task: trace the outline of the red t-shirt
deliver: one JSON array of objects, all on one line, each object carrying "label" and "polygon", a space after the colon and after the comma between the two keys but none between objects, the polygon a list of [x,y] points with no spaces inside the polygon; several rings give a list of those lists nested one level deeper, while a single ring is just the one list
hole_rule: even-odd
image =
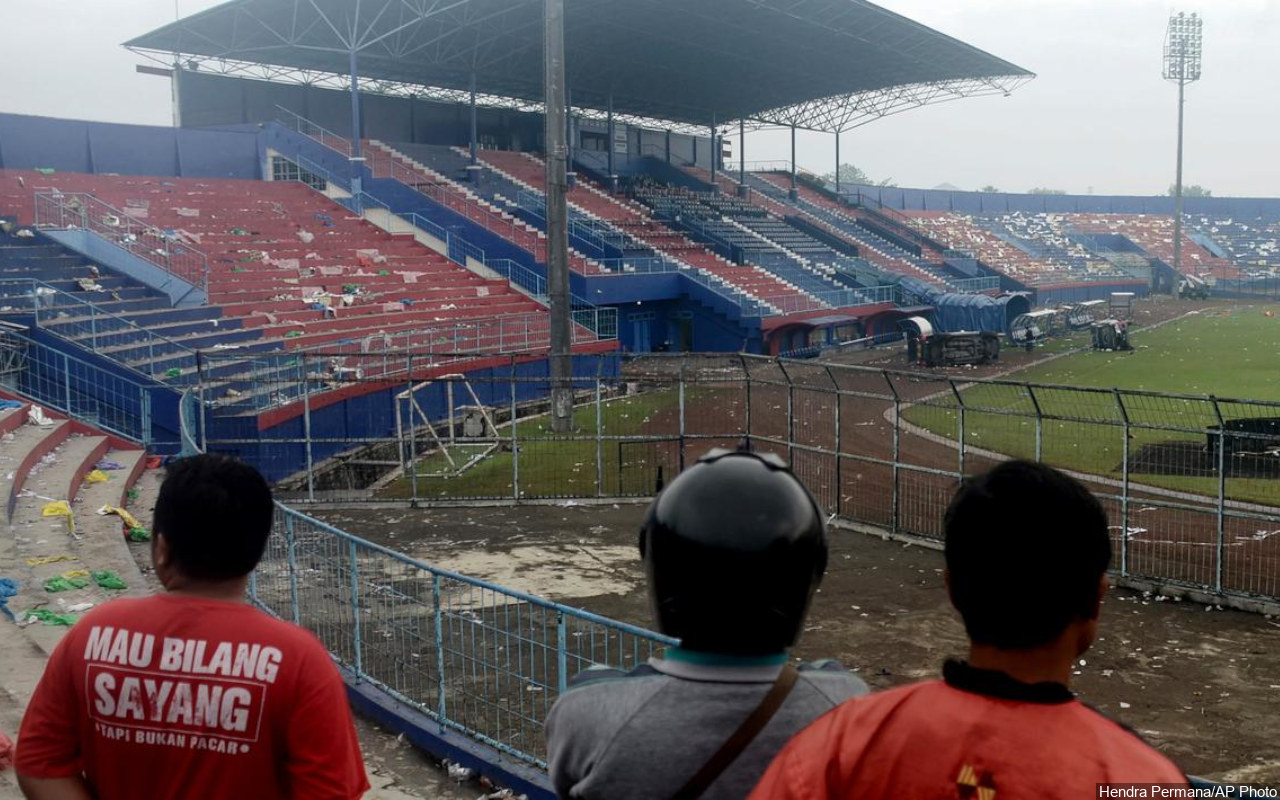
[{"label": "red t-shirt", "polygon": [[16,770],[35,779],[84,775],[100,800],[160,800],[190,798],[352,800],[369,788],[342,680],[324,647],[309,632],[275,619],[246,604],[162,594],[140,599],[118,599],[90,612],[67,633],[54,652],[23,719],[17,743]]},{"label": "red t-shirt", "polygon": [[824,798],[959,798],[970,800],[1029,798],[1072,800],[1097,796],[1096,783],[1185,784],[1186,778],[1176,766],[1129,731],[1071,697],[1065,688],[1052,684],[1013,687],[1012,679],[992,679],[996,674],[948,664],[948,680],[921,683],[849,700],[805,728],[780,752],[750,796],[750,800],[820,800]]}]

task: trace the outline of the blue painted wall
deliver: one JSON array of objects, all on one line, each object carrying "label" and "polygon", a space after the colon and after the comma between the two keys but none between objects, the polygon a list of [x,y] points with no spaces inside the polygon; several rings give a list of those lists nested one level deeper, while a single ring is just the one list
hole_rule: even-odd
[{"label": "blue painted wall", "polygon": [[113,124],[7,114],[0,114],[0,168],[11,169],[49,168],[71,172],[253,179],[261,177],[257,130],[193,130],[148,126]]}]

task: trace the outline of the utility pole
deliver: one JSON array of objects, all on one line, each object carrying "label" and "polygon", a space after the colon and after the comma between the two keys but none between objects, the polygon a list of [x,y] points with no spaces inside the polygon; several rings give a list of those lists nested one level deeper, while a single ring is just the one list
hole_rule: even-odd
[{"label": "utility pole", "polygon": [[544,59],[546,166],[547,276],[550,311],[550,359],[552,430],[556,433],[569,433],[572,429],[573,404],[570,295],[569,286],[567,213],[567,154],[564,43],[564,0],[544,0]]}]

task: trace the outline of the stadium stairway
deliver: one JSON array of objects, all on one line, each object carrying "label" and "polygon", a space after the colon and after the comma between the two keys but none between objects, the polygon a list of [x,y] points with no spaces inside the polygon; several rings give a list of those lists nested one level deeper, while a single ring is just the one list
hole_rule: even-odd
[{"label": "stadium stairway", "polygon": [[[7,405],[19,404],[0,412],[0,474],[5,478],[0,487],[6,504],[4,534],[0,539],[1,576],[17,583],[17,595],[7,598],[7,609],[16,618],[0,620],[8,646],[0,648],[0,716],[2,720],[7,705],[29,693],[30,686],[12,662],[47,657],[65,630],[65,626],[24,619],[28,611],[61,615],[71,622],[84,610],[116,596],[143,594],[146,588],[126,541],[121,517],[96,513],[104,506],[140,508],[129,496],[145,469],[146,454],[140,446],[56,414],[20,398],[0,395]],[[45,590],[45,582],[69,572],[85,586],[52,593]],[[112,572],[126,585],[124,590],[101,587],[92,573]],[[64,502],[73,514],[46,516],[45,508]],[[22,626],[22,646],[13,634],[14,621]],[[35,408],[46,424],[36,424],[30,419]]]}]

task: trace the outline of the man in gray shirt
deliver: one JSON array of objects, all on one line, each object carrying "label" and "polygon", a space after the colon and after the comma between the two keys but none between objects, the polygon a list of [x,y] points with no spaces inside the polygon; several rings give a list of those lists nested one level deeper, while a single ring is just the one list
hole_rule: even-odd
[{"label": "man in gray shirt", "polygon": [[656,621],[662,633],[681,639],[681,646],[630,671],[593,668],[576,677],[552,708],[546,723],[551,777],[560,798],[579,800],[739,800],[748,794],[778,750],[798,731],[848,698],[868,691],[864,683],[832,661],[790,667],[786,650],[798,639],[813,594],[825,569],[828,550],[823,516],[812,496],[779,457],[753,453],[745,443],[737,451],[714,450],[681,475],[651,504],[641,531],[640,546]]}]

